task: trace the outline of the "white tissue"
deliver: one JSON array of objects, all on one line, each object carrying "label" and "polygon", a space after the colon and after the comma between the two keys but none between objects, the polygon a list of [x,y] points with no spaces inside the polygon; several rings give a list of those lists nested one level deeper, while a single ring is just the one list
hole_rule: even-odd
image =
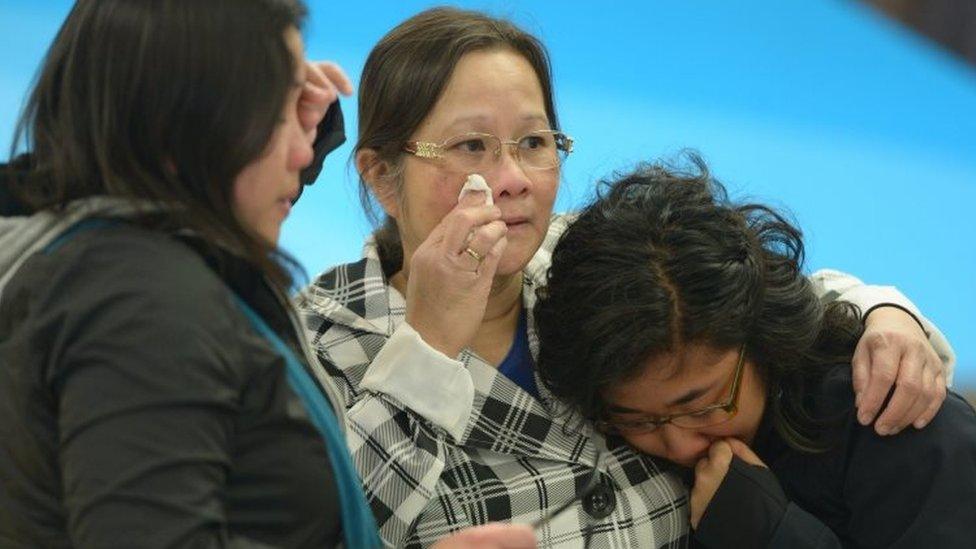
[{"label": "white tissue", "polygon": [[478,174],[470,174],[467,179],[460,192],[458,198],[459,202],[466,192],[483,192],[486,197],[486,205],[493,205],[493,199],[491,190],[482,176]]}]

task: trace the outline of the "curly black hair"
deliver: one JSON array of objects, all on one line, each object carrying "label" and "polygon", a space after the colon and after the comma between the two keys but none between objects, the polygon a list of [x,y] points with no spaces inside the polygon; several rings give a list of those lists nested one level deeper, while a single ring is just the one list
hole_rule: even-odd
[{"label": "curly black hair", "polygon": [[547,285],[539,290],[534,313],[540,341],[538,368],[541,379],[554,395],[591,420],[602,416],[604,391],[639,374],[648,359],[694,341],[723,349],[743,345],[766,385],[776,428],[788,443],[801,450],[814,451],[825,449],[818,437],[821,425],[810,409],[808,383],[839,363],[849,362],[862,328],[858,309],[842,301],[823,305],[802,270],[804,251],[801,232],[782,214],[762,204],[733,203],[696,153],[685,153],[687,170],[664,164],[643,164],[631,173],[603,182],[595,200],[584,208],[554,249]]}]

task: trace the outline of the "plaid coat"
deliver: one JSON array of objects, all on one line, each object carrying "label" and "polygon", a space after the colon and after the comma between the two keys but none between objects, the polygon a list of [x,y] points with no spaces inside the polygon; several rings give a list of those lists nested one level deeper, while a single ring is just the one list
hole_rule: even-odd
[{"label": "plaid coat", "polygon": [[[575,416],[564,414],[540,382],[541,401],[534,398],[476,355],[464,350],[457,362],[418,351],[397,355],[395,371],[414,376],[398,383],[362,385],[369,368],[386,359],[378,358],[406,330],[404,298],[384,277],[374,243],[368,239],[363,260],[336,267],[318,277],[298,298],[310,339],[323,366],[313,365],[316,375],[341,387],[347,404],[348,442],[386,545],[393,547],[425,547],[455,530],[494,521],[530,523],[572,499],[590,478],[598,452],[602,450],[598,489],[537,530],[540,547],[683,547],[688,541],[688,493],[676,470],[665,462],[639,454],[615,439],[606,439]],[[553,248],[572,217],[555,215],[543,245],[524,271],[523,304],[528,312],[530,348],[535,356],[538,346],[532,315],[536,288],[543,283]],[[829,299],[850,298],[862,305],[892,301],[918,312],[893,289],[869,287],[842,273],[824,272],[814,276],[819,291]],[[427,347],[416,337],[408,346]],[[858,298],[867,289],[876,293]]]}]

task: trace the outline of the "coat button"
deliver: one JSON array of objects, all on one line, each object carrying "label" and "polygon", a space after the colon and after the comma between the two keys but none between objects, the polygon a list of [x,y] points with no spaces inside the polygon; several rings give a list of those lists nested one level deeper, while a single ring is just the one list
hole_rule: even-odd
[{"label": "coat button", "polygon": [[611,514],[615,508],[616,500],[613,489],[608,485],[601,482],[583,499],[583,508],[593,519],[601,519],[605,518]]}]

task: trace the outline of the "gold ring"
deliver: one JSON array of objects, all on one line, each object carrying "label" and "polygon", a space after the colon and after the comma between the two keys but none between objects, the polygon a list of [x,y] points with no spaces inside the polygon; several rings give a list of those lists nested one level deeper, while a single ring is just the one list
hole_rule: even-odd
[{"label": "gold ring", "polygon": [[476,260],[480,264],[484,260],[483,256],[468,246],[464,251],[466,253]]}]

